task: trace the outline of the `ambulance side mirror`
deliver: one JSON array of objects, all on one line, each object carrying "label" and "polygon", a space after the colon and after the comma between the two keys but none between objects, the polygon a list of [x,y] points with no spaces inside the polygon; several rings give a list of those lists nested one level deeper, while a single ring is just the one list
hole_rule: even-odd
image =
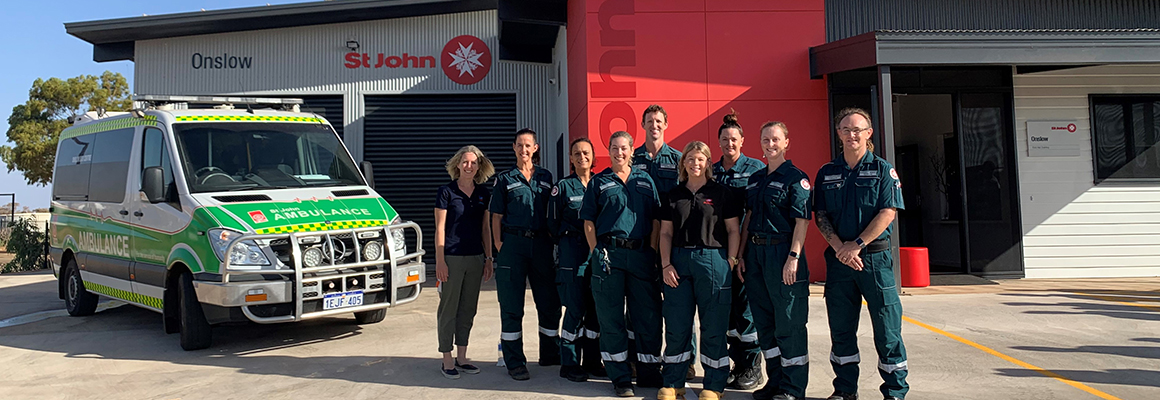
[{"label": "ambulance side mirror", "polygon": [[142,188],[141,190],[145,195],[146,199],[151,203],[160,203],[165,201],[164,191],[165,185],[164,186],[163,172],[161,167],[154,166],[146,168],[143,172]]},{"label": "ambulance side mirror", "polygon": [[362,161],[360,164],[360,168],[365,180],[366,180],[367,184],[371,189],[375,189],[375,182],[374,177],[373,168],[372,164],[368,161]]}]

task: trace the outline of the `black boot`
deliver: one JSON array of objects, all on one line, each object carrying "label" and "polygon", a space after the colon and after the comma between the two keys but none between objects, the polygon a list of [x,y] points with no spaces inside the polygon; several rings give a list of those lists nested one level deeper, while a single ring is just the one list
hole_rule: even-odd
[{"label": "black boot", "polygon": [[740,390],[750,390],[756,388],[764,382],[761,374],[761,370],[762,363],[761,358],[756,358],[749,367],[738,366],[731,371],[731,381],[728,387]]},{"label": "black boot", "polygon": [[[765,366],[766,375],[768,375],[768,379],[763,387],[753,392],[753,399],[758,400],[770,400],[780,392],[779,383],[780,377],[775,375],[775,372],[770,363],[767,362]],[[773,358],[772,362],[777,362],[777,360]]]},{"label": "black boot", "polygon": [[569,380],[573,382],[587,382],[589,375],[585,370],[579,366],[563,366],[560,370],[560,376]]}]

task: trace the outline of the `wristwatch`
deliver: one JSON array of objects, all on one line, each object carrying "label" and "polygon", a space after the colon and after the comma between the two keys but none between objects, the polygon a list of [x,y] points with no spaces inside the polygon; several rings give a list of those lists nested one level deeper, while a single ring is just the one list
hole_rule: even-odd
[{"label": "wristwatch", "polygon": [[788,256],[792,258],[797,259],[799,258],[799,254],[797,252],[791,251],[788,254]]},{"label": "wristwatch", "polygon": [[864,248],[868,245],[867,244],[861,237],[857,237],[855,240],[855,242],[860,248]]},{"label": "wristwatch", "polygon": [[732,264],[736,265],[739,264],[740,259],[738,257],[734,256],[730,257],[729,256],[729,260]]}]

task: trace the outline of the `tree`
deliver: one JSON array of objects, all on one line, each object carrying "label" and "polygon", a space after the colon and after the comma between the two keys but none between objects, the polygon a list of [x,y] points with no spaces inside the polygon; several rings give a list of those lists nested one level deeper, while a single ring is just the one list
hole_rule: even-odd
[{"label": "tree", "polygon": [[69,126],[69,118],[76,117],[88,111],[126,111],[132,107],[127,80],[122,74],[106,71],[101,76],[85,75],[67,79],[51,78],[47,80],[36,79],[29,92],[29,101],[14,107],[8,119],[9,126],[7,137],[15,146],[0,146],[0,158],[8,167],[8,172],[19,170],[29,184],[45,186],[51,182],[57,143],[60,132]]}]

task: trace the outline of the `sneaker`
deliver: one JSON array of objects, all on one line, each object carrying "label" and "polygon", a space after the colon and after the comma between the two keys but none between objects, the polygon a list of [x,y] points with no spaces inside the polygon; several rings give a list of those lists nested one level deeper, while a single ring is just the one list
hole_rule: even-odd
[{"label": "sneaker", "polygon": [[569,381],[576,382],[587,382],[589,375],[585,370],[579,366],[562,366],[559,375],[564,378],[568,379]]},{"label": "sneaker", "polygon": [[450,369],[443,369],[441,364],[440,370],[443,376],[448,379],[460,379],[460,375],[458,371],[454,368]]},{"label": "sneaker", "polygon": [[468,363],[460,364],[456,358],[455,363],[456,369],[463,372],[467,374],[480,374],[480,369],[473,365]]},{"label": "sneaker", "polygon": [[630,383],[615,384],[614,386],[615,392],[618,397],[634,397],[635,395],[632,384]]},{"label": "sneaker", "polygon": [[507,370],[509,374],[514,380],[521,381],[525,381],[530,379],[530,374],[526,366],[520,366],[515,368]]},{"label": "sneaker", "polygon": [[825,400],[857,400],[859,396],[855,393],[853,394],[836,391]]}]

